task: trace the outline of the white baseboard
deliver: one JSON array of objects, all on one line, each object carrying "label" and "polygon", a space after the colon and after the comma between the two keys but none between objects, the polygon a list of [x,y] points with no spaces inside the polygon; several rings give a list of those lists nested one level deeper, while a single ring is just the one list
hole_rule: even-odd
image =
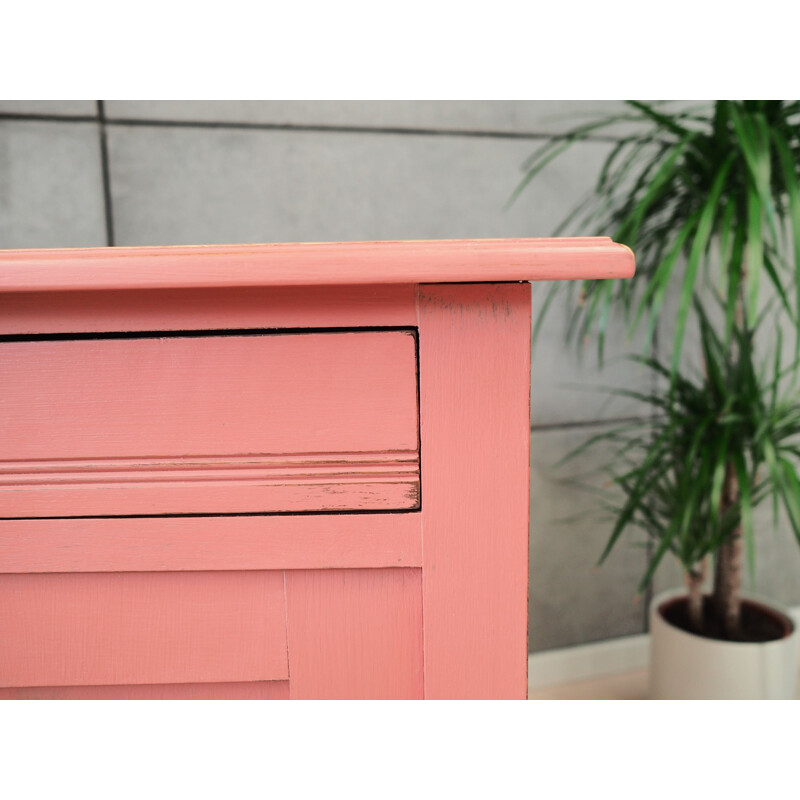
[{"label": "white baseboard", "polygon": [[[640,634],[571,647],[529,654],[528,659],[528,684],[530,689],[538,689],[560,684],[593,679],[614,674],[646,669],[649,663],[649,635]],[[800,627],[800,605],[789,609],[794,620]]]},{"label": "white baseboard", "polygon": [[529,654],[528,663],[528,684],[530,689],[538,689],[559,684],[591,679],[607,675],[646,668],[649,660],[649,635],[641,634],[559,649]]}]

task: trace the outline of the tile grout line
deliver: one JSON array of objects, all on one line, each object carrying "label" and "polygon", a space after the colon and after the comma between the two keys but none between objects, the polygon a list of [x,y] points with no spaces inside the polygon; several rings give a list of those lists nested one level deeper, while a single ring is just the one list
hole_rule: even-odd
[{"label": "tile grout line", "polygon": [[101,162],[106,238],[106,243],[110,248],[115,246],[115,236],[113,210],[113,202],[111,190],[109,157],[107,135],[107,123],[104,104],[104,100],[97,100],[97,116],[100,140]]},{"label": "tile grout line", "polygon": [[[565,133],[554,133],[527,131],[513,131],[469,129],[444,129],[419,127],[286,123],[272,123],[133,118],[109,118],[99,110],[104,101],[96,101],[98,105],[98,116],[0,112],[0,121],[31,121],[65,123],[77,123],[96,122],[99,117],[105,126],[200,129],[243,130],[335,133],[349,133],[430,136],[523,140],[534,141],[559,140],[568,138]],[[614,143],[625,137],[589,135],[579,141]]]},{"label": "tile grout line", "polygon": [[623,417],[604,418],[588,420],[580,420],[552,423],[532,423],[530,427],[531,432],[545,432],[566,430],[613,425],[630,422],[647,422],[650,416],[627,416]]}]

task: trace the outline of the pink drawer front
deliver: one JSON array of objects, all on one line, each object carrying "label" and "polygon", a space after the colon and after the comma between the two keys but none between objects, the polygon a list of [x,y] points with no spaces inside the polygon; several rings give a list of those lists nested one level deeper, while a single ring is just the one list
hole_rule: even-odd
[{"label": "pink drawer front", "polygon": [[280,333],[259,331],[169,334],[94,334],[86,338],[34,338],[0,343],[0,518],[243,513],[345,510],[401,510],[419,507],[419,467],[416,339],[411,329],[312,333]]}]

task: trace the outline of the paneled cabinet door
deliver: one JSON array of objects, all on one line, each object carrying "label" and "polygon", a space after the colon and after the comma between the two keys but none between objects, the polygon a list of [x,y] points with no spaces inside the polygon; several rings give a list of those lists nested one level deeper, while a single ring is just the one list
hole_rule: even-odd
[{"label": "paneled cabinet door", "polygon": [[15,540],[0,565],[0,698],[422,697],[422,640],[419,503],[420,495],[416,328],[407,328],[293,332],[266,330],[101,333],[90,336],[29,336],[0,344],[0,423],[5,449],[0,475],[5,541]]}]

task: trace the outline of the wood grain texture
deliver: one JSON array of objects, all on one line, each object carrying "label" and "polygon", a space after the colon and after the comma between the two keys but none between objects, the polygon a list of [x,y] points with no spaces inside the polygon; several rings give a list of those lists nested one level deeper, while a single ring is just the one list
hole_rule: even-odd
[{"label": "wood grain texture", "polygon": [[0,345],[0,436],[5,444],[0,469],[0,514],[5,517],[292,511],[298,510],[414,508],[418,503],[416,360],[414,336],[404,331],[312,334],[5,342]]},{"label": "wood grain texture", "polygon": [[420,567],[422,562],[420,513],[402,514],[347,514],[255,517],[229,517],[31,520],[0,521],[0,573],[251,570],[386,567]]},{"label": "wood grain texture", "polygon": [[509,239],[274,244],[188,247],[134,247],[46,250],[9,250],[0,252],[0,291],[34,291],[224,287],[239,286],[336,285],[388,283],[399,284],[478,281],[518,281],[630,277],[635,269],[632,251],[604,237],[589,238]]},{"label": "wood grain texture", "polygon": [[416,569],[381,569],[375,570],[286,571],[287,621],[289,649],[290,699],[422,699],[423,692],[421,573]]},{"label": "wood grain texture", "polygon": [[421,443],[423,486],[423,583],[426,698],[525,698],[527,689],[527,607],[529,463],[530,286],[523,284],[419,287]]},{"label": "wood grain texture", "polygon": [[0,335],[111,331],[190,330],[252,328],[299,328],[385,326],[416,326],[416,288],[412,285],[265,287],[155,290],[0,293]]},{"label": "wood grain texture", "polygon": [[147,685],[36,687],[0,688],[0,700],[289,700],[289,681],[262,681],[260,682],[172,684]]},{"label": "wood grain texture", "polygon": [[288,678],[283,574],[279,572],[233,572],[42,574],[0,575],[0,687],[43,686],[109,685],[284,680]]}]

